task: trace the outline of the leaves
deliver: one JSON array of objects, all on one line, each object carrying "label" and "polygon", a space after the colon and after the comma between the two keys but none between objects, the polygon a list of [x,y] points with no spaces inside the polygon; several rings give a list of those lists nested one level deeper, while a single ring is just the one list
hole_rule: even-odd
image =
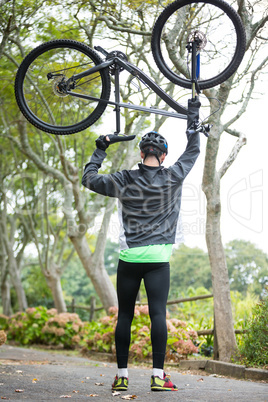
[{"label": "leaves", "polygon": [[112,394],[112,396],[117,396],[121,394],[121,393],[117,391],[113,391]]}]

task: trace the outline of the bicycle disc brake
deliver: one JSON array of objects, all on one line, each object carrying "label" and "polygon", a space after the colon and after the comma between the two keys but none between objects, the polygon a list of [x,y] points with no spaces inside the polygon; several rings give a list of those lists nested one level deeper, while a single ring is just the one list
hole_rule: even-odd
[{"label": "bicycle disc brake", "polygon": [[64,75],[60,75],[58,76],[53,78],[52,85],[52,87],[54,94],[60,97],[64,97],[69,95],[66,93],[66,89],[65,80],[66,79]]},{"label": "bicycle disc brake", "polygon": [[188,43],[196,42],[197,44],[197,49],[199,50],[204,49],[207,43],[207,39],[205,34],[200,31],[194,31],[190,33],[188,37]]}]

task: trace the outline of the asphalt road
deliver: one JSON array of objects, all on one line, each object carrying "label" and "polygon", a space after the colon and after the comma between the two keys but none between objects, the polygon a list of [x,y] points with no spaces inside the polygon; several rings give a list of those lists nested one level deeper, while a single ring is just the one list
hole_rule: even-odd
[{"label": "asphalt road", "polygon": [[256,382],[206,375],[201,372],[194,374],[173,369],[168,371],[171,375],[172,380],[179,388],[179,392],[164,392],[156,393],[150,391],[150,382],[151,370],[147,368],[131,367],[129,371],[129,390],[113,396],[111,389],[111,384],[116,373],[116,367],[114,363],[93,361],[86,358],[68,356],[60,354],[29,349],[19,348],[3,345],[0,349],[0,399],[12,400],[45,401],[72,398],[73,401],[87,400],[102,401],[123,401],[122,397],[135,395],[137,401],[201,401],[239,401],[248,402],[257,401],[268,402],[268,383]]}]

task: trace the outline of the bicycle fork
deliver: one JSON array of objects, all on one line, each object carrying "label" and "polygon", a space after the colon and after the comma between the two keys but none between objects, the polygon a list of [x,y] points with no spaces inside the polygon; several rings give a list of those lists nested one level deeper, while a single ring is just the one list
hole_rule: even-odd
[{"label": "bicycle fork", "polygon": [[115,84],[115,103],[116,103],[114,111],[115,111],[116,119],[116,132],[115,130],[114,134],[119,134],[121,129],[120,122],[120,106],[118,105],[120,102],[120,92],[119,79],[120,67],[118,66],[116,66],[114,70]]}]

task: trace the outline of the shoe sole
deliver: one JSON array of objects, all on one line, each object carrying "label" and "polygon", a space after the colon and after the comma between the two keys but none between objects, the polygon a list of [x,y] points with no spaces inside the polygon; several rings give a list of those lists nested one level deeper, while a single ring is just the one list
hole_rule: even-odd
[{"label": "shoe sole", "polygon": [[162,388],[158,387],[160,388],[156,387],[154,387],[150,389],[152,390],[150,391],[157,391],[157,392],[161,391],[159,392],[164,391],[178,391],[178,389],[168,388],[164,388],[160,387]]},{"label": "shoe sole", "polygon": [[115,387],[117,388],[112,388],[112,391],[127,391],[128,388],[122,387]]}]

